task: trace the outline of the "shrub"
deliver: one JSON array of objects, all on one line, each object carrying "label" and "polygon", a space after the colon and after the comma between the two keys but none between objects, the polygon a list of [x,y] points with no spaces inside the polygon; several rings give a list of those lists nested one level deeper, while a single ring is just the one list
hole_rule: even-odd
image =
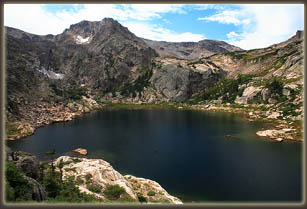
[{"label": "shrub", "polygon": [[90,195],[85,193],[81,193],[73,180],[69,179],[69,180],[64,182],[63,185],[63,187],[59,190],[59,194],[53,199],[49,199],[49,201],[62,202],[88,202],[99,201],[92,195]]},{"label": "shrub", "polygon": [[56,84],[50,84],[49,86],[52,90],[57,96],[63,96],[63,91],[57,88]]},{"label": "shrub", "polygon": [[139,202],[144,203],[142,202],[147,202],[147,200],[143,195],[139,194],[137,194],[137,195]]},{"label": "shrub", "polygon": [[6,196],[8,201],[13,201],[13,200],[17,201],[21,200],[27,200],[27,196],[26,196],[30,188],[30,186],[28,182],[23,176],[23,174],[19,171],[17,169],[14,164],[15,163],[10,162],[6,162],[6,166],[5,175],[7,184],[6,185]]},{"label": "shrub", "polygon": [[80,100],[82,96],[86,96],[87,92],[88,91],[84,88],[72,88],[67,90],[66,89],[65,93],[68,98],[74,100]]},{"label": "shrub", "polygon": [[9,201],[14,201],[15,199],[15,194],[14,189],[10,186],[8,181],[6,179],[5,181],[5,187],[6,195],[5,193],[6,197],[6,200]]},{"label": "shrub", "polygon": [[149,196],[154,196],[156,193],[154,191],[150,191],[146,194]]},{"label": "shrub", "polygon": [[48,197],[53,198],[54,198],[58,195],[59,195],[61,189],[62,183],[61,185],[59,179],[59,174],[54,171],[53,169],[49,169],[45,175],[44,176],[42,182],[43,186],[44,186],[47,193]]},{"label": "shrub", "polygon": [[265,84],[265,87],[269,89],[272,93],[275,93],[280,95],[282,94],[283,84],[281,80],[275,77],[274,77],[272,81],[271,80],[267,80],[269,81]]},{"label": "shrub", "polygon": [[77,158],[73,158],[72,160],[75,164],[76,163],[82,162],[83,161]]},{"label": "shrub", "polygon": [[82,180],[79,176],[76,181],[77,184],[79,185],[84,183],[83,178]]},{"label": "shrub", "polygon": [[71,171],[76,172],[76,167],[72,167],[74,168],[65,168],[64,170],[67,172]]},{"label": "shrub", "polygon": [[90,173],[85,176],[86,182],[89,182],[91,180],[92,176]]},{"label": "shrub", "polygon": [[103,192],[104,196],[110,200],[115,200],[119,198],[121,194],[124,194],[125,193],[125,189],[121,187],[118,185],[109,185]]},{"label": "shrub", "polygon": [[74,182],[71,180],[69,180],[64,182],[62,187],[59,191],[58,195],[56,195],[55,200],[63,202],[82,202],[82,200],[81,195],[79,190],[76,186]]},{"label": "shrub", "polygon": [[97,184],[92,183],[88,183],[87,185],[87,189],[95,193],[100,193],[101,191],[101,186]]}]

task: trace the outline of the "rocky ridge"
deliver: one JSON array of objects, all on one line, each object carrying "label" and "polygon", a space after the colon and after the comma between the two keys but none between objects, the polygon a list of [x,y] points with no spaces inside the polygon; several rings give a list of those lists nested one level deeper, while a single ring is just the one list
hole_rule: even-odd
[{"label": "rocky ridge", "polygon": [[[286,121],[289,127],[294,122],[301,121],[304,115],[303,106],[303,34],[299,31],[295,36],[284,42],[263,49],[243,50],[222,42],[206,40],[195,43],[177,43],[157,42],[139,38],[111,18],[106,18],[101,21],[92,22],[84,21],[73,25],[61,34],[57,35],[38,36],[15,29],[6,27],[7,47],[7,129],[8,139],[13,140],[33,134],[35,128],[55,122],[70,120],[82,113],[101,108],[110,103],[145,104],[178,103],[216,107],[225,106],[229,108],[235,105],[245,109],[254,104],[254,109],[262,113],[249,115],[250,119],[267,119],[279,122]],[[192,51],[191,55],[180,55],[181,51]],[[163,49],[169,53],[163,54],[158,47],[160,43]]]},{"label": "rocky ridge", "polygon": [[196,59],[200,57],[205,57],[218,53],[223,53],[232,51],[236,51],[243,50],[238,47],[229,44],[223,41],[209,40],[202,40],[198,42],[172,42],[158,41],[154,41],[146,39],[143,39],[148,45],[157,51],[161,58],[169,58],[174,57],[172,58],[189,59]]}]

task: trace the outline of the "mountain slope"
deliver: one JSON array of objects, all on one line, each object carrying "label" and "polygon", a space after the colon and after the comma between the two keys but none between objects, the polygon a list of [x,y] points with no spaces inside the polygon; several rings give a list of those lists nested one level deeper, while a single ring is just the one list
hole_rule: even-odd
[{"label": "mountain slope", "polygon": [[[291,120],[299,120],[303,116],[301,91],[303,82],[303,37],[302,32],[284,42],[262,49],[244,50],[220,41],[204,40],[196,43],[190,42],[179,43],[157,42],[139,38],[113,19],[106,18],[101,21],[92,22],[85,21],[72,25],[61,34],[57,35],[39,36],[27,33],[17,29],[6,27],[7,59],[7,119],[10,124],[7,128],[12,139],[16,136],[31,134],[35,128],[56,121],[71,120],[74,116],[98,107],[106,103],[145,103],[188,102],[195,101],[201,104],[237,103],[242,104],[256,103],[267,104],[280,104],[283,110]],[[271,84],[272,77],[276,78],[279,90],[269,89],[276,84]]]}]

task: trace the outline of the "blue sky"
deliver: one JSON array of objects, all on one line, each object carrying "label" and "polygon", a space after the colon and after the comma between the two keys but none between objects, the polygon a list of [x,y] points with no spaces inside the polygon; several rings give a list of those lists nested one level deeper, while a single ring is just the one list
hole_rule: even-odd
[{"label": "blue sky", "polygon": [[182,4],[113,4],[75,4],[71,5],[63,4],[29,4],[25,5],[17,4],[4,4],[4,25],[17,28],[32,33],[41,35],[61,33],[72,24],[85,20],[94,21],[99,21],[105,17],[112,17],[138,36],[154,40],[167,41],[199,41],[203,39],[207,39],[222,40],[245,49],[260,48],[283,41],[295,34],[296,30],[303,30],[304,26],[304,4],[277,4],[273,5],[249,4],[244,5],[234,4],[221,5],[217,4],[190,4],[186,5]]}]

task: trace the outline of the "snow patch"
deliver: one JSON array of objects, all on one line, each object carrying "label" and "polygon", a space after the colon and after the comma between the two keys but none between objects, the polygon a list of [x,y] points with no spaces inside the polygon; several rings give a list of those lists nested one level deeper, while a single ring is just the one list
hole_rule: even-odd
[{"label": "snow patch", "polygon": [[86,44],[90,43],[90,42],[89,38],[91,37],[88,37],[84,38],[79,35],[78,34],[75,40],[77,44]]},{"label": "snow patch", "polygon": [[64,74],[56,73],[50,70],[46,70],[43,66],[42,68],[37,70],[42,73],[43,73],[43,74],[48,76],[48,78],[53,79],[62,79],[64,78]]}]

